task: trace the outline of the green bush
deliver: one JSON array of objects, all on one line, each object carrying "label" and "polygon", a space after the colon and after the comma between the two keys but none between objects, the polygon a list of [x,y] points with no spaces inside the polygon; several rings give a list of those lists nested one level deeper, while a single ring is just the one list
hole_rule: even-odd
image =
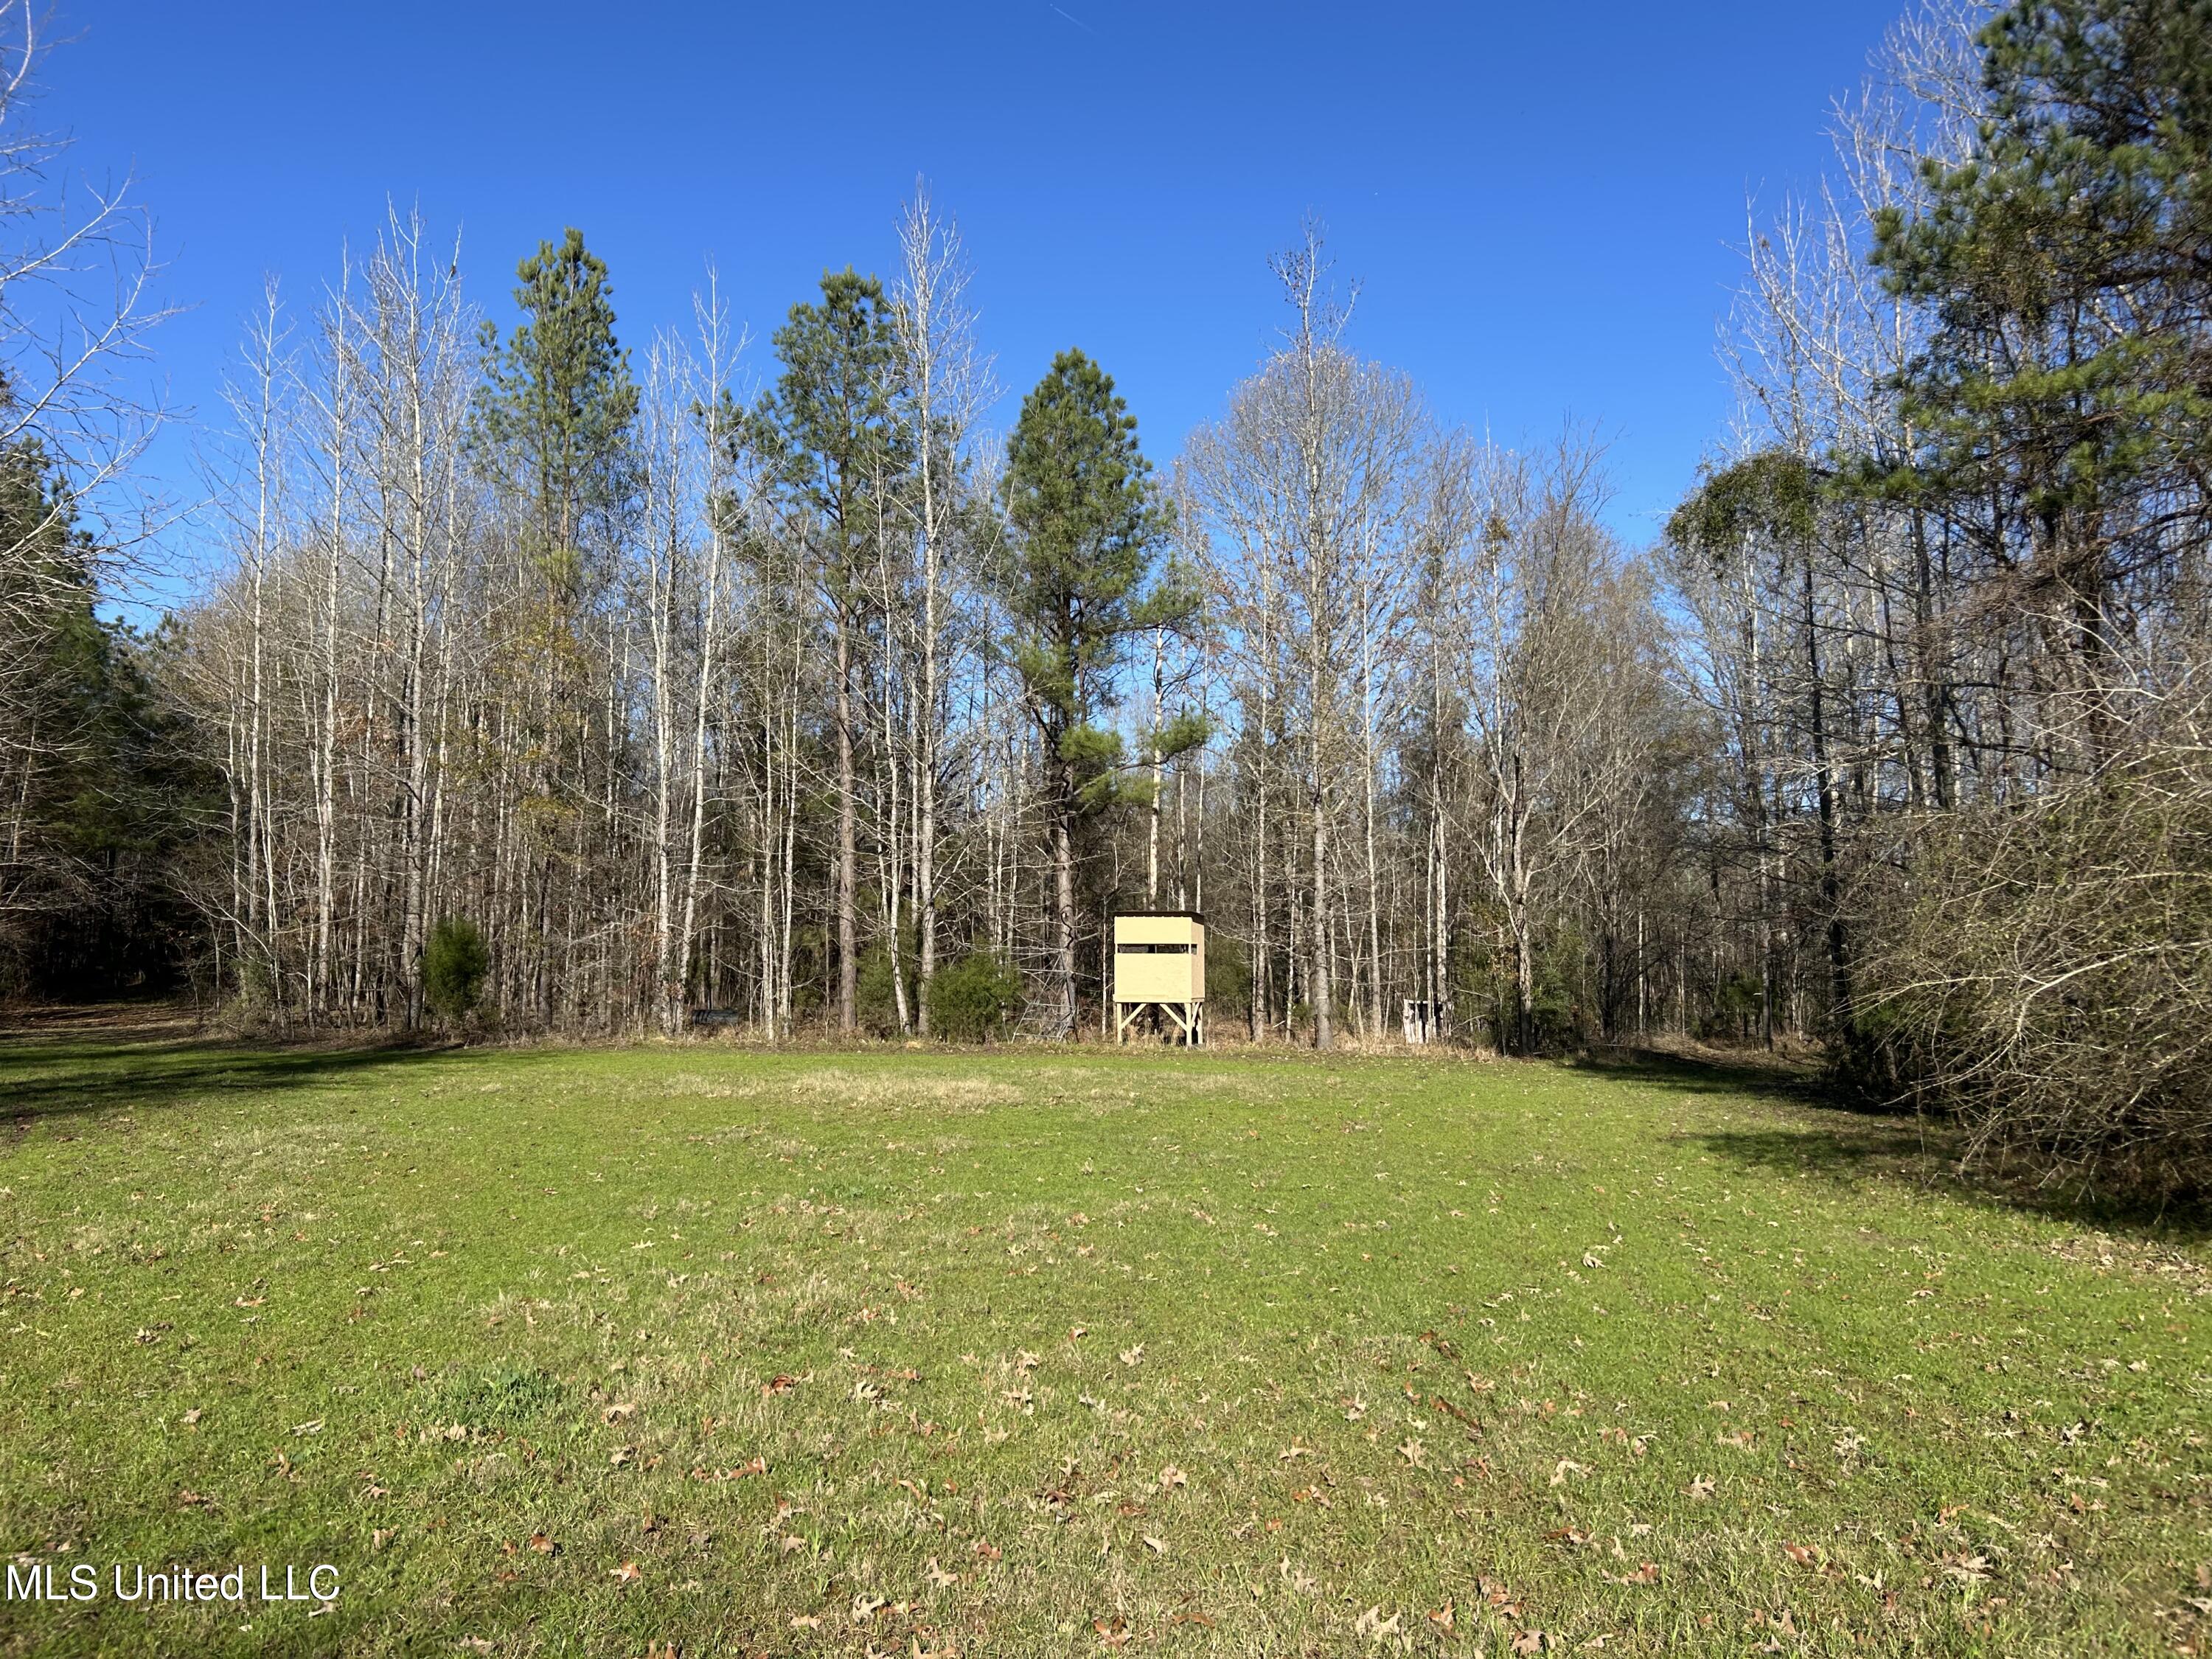
[{"label": "green bush", "polygon": [[1021,979],[1012,965],[993,952],[975,951],[933,976],[928,989],[928,1012],[933,1034],[953,1042],[983,1042],[1001,1036],[1022,1005]]},{"label": "green bush", "polygon": [[[895,1036],[899,1030],[897,1006],[898,980],[888,946],[879,941],[866,947],[860,957],[856,975],[856,1018],[862,1030],[877,1038]],[[902,965],[906,969],[909,1010],[913,1006],[913,956],[908,951]]]},{"label": "green bush", "polygon": [[465,918],[447,916],[435,926],[426,945],[423,961],[423,989],[429,1008],[442,1019],[457,1022],[465,1018],[477,1005],[489,966],[489,951],[479,928]]},{"label": "green bush", "polygon": [[1211,1018],[1242,1020],[1247,1017],[1251,1000],[1252,974],[1249,951],[1243,942],[1221,932],[1214,932],[1206,939],[1206,992]]}]

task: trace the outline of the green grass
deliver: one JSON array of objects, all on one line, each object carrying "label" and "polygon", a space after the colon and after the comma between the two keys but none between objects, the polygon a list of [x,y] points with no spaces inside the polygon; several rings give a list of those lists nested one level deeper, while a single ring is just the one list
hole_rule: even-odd
[{"label": "green grass", "polygon": [[[419,1054],[262,1051],[64,1036],[0,1043],[0,1540],[16,1563],[98,1564],[103,1597],[82,1607],[0,1602],[4,1653],[994,1654],[1784,1653],[2164,1653],[2197,1641],[2207,1581],[2204,1274],[2184,1242],[2049,1215],[1948,1179],[1911,1121],[1856,1116],[1697,1069],[1088,1052],[758,1054],[718,1048]],[[111,1562],[337,1565],[336,1606],[118,1605],[106,1590]]]}]

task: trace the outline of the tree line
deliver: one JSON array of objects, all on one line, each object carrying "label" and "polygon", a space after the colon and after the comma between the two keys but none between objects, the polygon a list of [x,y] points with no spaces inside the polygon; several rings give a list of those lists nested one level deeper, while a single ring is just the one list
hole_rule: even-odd
[{"label": "tree line", "polygon": [[1851,1085],[1964,1115],[1984,1143],[2149,1186],[2182,1184],[2212,1121],[2212,790],[2203,738],[2212,322],[2208,317],[2212,14],[2191,0],[2061,0],[1988,12],[1934,0],[1892,32],[1863,89],[1834,110],[1835,165],[1817,189],[1747,221],[1744,282],[1723,342],[1740,414],[1651,546],[1610,529],[1603,445],[1579,428],[1514,451],[1442,422],[1407,372],[1364,358],[1317,226],[1276,259],[1279,342],[1172,457],[1151,458],[1107,368],[1071,349],[1042,372],[1006,431],[956,224],[918,187],[886,277],[834,270],[755,348],[708,278],[686,330],[626,341],[609,270],[574,228],[521,261],[503,330],[465,289],[458,252],[403,213],[297,313],[272,289],[246,334],[209,471],[222,556],[202,592],[149,638],[98,621],[98,538],[73,517],[83,460],[42,430],[12,443],[6,618],[44,641],[7,688],[9,971],[34,987],[119,881],[71,837],[90,823],[134,849],[142,898],[110,951],[283,1030],[472,1022],[510,1030],[679,1032],[702,1011],[763,1034],[1072,1037],[1100,1030],[1109,916],[1138,905],[1206,913],[1211,1027],[1265,1042],[1441,1041],[1526,1053],[1659,1036],[1818,1045]]}]

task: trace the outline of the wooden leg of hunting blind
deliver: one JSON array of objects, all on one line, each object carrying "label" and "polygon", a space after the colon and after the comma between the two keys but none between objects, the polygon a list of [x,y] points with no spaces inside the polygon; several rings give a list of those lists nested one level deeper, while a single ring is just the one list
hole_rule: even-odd
[{"label": "wooden leg of hunting blind", "polygon": [[1202,1002],[1179,1004],[1172,1002],[1115,1002],[1114,1024],[1116,1042],[1125,1045],[1130,1039],[1130,1032],[1151,1012],[1157,1023],[1154,1030],[1164,1030],[1179,1045],[1193,1047],[1204,1045],[1204,1006]]}]

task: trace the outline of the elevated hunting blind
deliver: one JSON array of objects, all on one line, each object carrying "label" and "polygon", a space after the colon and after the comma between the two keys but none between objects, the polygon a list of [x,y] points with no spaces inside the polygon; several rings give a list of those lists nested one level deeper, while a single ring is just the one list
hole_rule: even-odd
[{"label": "elevated hunting blind", "polygon": [[1156,1011],[1161,1024],[1185,1045],[1203,1044],[1206,987],[1205,931],[1202,915],[1189,911],[1123,913],[1114,919],[1113,996],[1116,1042],[1127,1042],[1130,1029],[1148,1009]]}]

